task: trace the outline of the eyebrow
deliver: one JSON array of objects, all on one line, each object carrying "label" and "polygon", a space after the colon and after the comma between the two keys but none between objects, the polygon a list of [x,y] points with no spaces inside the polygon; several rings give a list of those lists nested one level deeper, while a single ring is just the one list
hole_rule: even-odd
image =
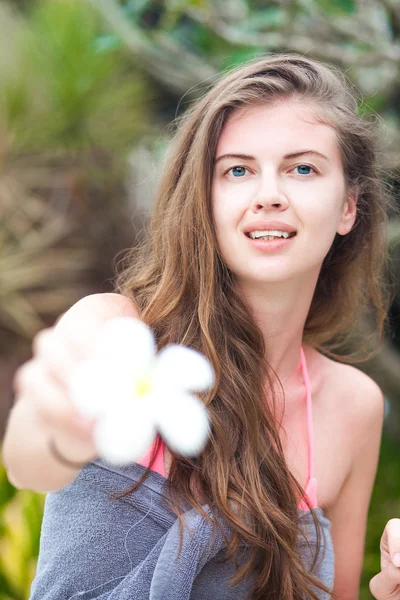
[{"label": "eyebrow", "polygon": [[[283,157],[285,159],[291,159],[296,158],[300,156],[307,155],[311,155],[319,157],[329,162],[328,157],[321,153],[314,150],[301,150],[296,152],[288,154]],[[222,160],[227,158],[231,159],[252,160],[256,160],[254,156],[243,154],[230,153],[228,154],[224,154],[220,156],[215,160],[215,164]]]}]

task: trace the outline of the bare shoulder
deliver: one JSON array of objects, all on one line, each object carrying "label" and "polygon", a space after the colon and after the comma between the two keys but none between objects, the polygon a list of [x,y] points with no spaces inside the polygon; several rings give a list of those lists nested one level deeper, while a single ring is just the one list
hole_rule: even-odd
[{"label": "bare shoulder", "polygon": [[348,431],[353,443],[353,450],[357,451],[364,443],[367,435],[375,431],[377,436],[382,428],[385,409],[385,403],[382,391],[378,384],[367,374],[354,366],[338,362],[322,355],[322,360],[325,366],[326,385],[335,392],[329,394],[331,410],[340,412],[343,420],[343,425]]},{"label": "bare shoulder", "polygon": [[379,408],[382,413],[384,406],[384,401],[382,392],[378,384],[367,374],[363,371],[351,365],[335,361],[324,356],[322,359],[328,363],[328,373],[332,381],[345,393],[345,397],[350,400],[350,408],[359,416],[359,411],[372,410]]}]

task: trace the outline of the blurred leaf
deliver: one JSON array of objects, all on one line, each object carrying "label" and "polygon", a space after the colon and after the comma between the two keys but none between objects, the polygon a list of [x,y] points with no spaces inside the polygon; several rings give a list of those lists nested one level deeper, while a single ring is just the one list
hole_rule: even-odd
[{"label": "blurred leaf", "polygon": [[357,11],[357,6],[355,0],[317,0],[319,7],[325,10],[329,13],[333,15],[338,14],[346,14],[351,15]]},{"label": "blurred leaf", "polygon": [[383,91],[382,93],[378,93],[373,96],[366,98],[363,102],[359,104],[358,111],[359,116],[366,116],[378,112],[382,111],[387,104],[387,96]]},{"label": "blurred leaf", "polygon": [[6,578],[4,574],[2,573],[0,568],[0,600],[26,600],[18,595],[18,593],[12,585]]},{"label": "blurred leaf", "polygon": [[25,600],[29,595],[31,583],[35,574],[39,547],[39,536],[44,505],[44,495],[24,490],[18,490],[16,495],[8,504],[2,515],[2,521],[4,526],[3,533],[0,543],[0,572],[4,587],[7,593],[12,593],[10,600]]},{"label": "blurred leaf", "polygon": [[165,0],[162,2],[155,2],[153,6],[153,12],[158,13],[157,28],[166,32],[170,32],[174,37],[176,32],[175,28],[180,26],[186,19],[186,14],[189,9],[204,10],[209,4],[208,0]]},{"label": "blurred leaf", "polygon": [[255,57],[258,54],[262,52],[262,49],[258,49],[254,47],[248,48],[242,48],[236,49],[223,59],[221,63],[221,68],[224,69],[236,66]]},{"label": "blurred leaf", "polygon": [[15,496],[16,490],[9,481],[7,477],[6,472],[4,468],[0,462],[0,515],[4,508],[11,499]]},{"label": "blurred leaf", "polygon": [[100,53],[115,49],[121,47],[121,40],[117,36],[112,34],[98,36],[93,42],[93,46],[96,51]]},{"label": "blurred leaf", "polygon": [[280,6],[267,6],[252,14],[240,24],[239,23],[241,29],[247,32],[256,31],[254,32],[263,31],[268,31],[280,27],[285,21],[286,12],[284,8]]},{"label": "blurred leaf", "polygon": [[137,21],[140,16],[141,16],[147,7],[151,4],[151,0],[127,0],[129,1],[123,2],[122,9],[128,19],[133,19],[131,20]]},{"label": "blurred leaf", "polygon": [[45,497],[44,495],[29,493],[30,494],[25,496],[22,506],[22,514],[25,525],[29,534],[29,546],[27,546],[27,551],[28,557],[32,557],[37,558],[38,554],[40,540],[41,524],[42,516],[44,508],[44,503]]},{"label": "blurred leaf", "polygon": [[185,10],[190,8],[201,9],[205,9],[209,4],[209,0],[164,0],[165,5],[167,12],[182,14]]},{"label": "blurred leaf", "polygon": [[[195,53],[201,55],[205,55],[209,57],[217,57],[222,60],[224,56],[228,57],[234,50],[231,45],[213,32],[212,32],[202,25],[198,23],[196,24],[186,24],[182,25],[176,30],[180,39],[187,42],[185,45]],[[183,31],[185,35],[182,35]]]},{"label": "blurred leaf", "polygon": [[400,479],[400,446],[394,442],[390,437],[384,434],[382,440],[380,455],[376,479],[372,494],[369,511],[365,551],[361,582],[361,591],[360,600],[370,599],[369,584],[370,579],[380,571],[380,557],[379,544],[385,526],[388,520],[400,514],[400,497],[398,491],[398,483]]},{"label": "blurred leaf", "polygon": [[97,10],[88,3],[75,0],[45,0],[34,4],[26,20],[19,20],[11,30],[4,30],[0,4],[0,53],[3,45],[12,49],[8,54],[7,68],[0,70],[0,119],[9,135],[10,144],[14,150],[27,149],[37,151],[43,147],[56,147],[72,153],[96,145],[112,148],[128,149],[139,135],[145,131],[146,119],[151,104],[144,77],[139,77],[128,63],[119,38],[114,34],[105,33]]}]

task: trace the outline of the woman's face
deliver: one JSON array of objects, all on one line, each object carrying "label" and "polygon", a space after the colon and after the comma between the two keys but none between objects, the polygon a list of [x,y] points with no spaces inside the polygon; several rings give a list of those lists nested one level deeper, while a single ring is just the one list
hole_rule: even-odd
[{"label": "woman's face", "polygon": [[[218,141],[212,187],[212,209],[218,244],[225,262],[238,279],[265,282],[282,281],[306,271],[312,271],[318,274],[324,258],[330,249],[336,233],[344,235],[351,230],[356,216],[355,203],[346,201],[345,185],[340,153],[335,132],[331,127],[317,122],[313,117],[312,109],[302,102],[282,102],[272,105],[237,109],[228,119]],[[257,236],[267,230],[280,230],[279,226],[270,225],[268,221],[279,221],[297,232],[295,237],[286,242],[254,240],[249,237],[249,229],[258,231]]]}]

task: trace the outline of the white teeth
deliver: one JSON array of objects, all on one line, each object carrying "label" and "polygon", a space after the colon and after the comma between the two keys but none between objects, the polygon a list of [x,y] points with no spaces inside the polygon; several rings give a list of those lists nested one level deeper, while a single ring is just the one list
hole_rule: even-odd
[{"label": "white teeth", "polygon": [[264,231],[258,230],[250,232],[249,231],[249,236],[253,239],[258,239],[256,238],[271,236],[288,238],[290,235],[289,233],[277,230],[266,230]]}]

